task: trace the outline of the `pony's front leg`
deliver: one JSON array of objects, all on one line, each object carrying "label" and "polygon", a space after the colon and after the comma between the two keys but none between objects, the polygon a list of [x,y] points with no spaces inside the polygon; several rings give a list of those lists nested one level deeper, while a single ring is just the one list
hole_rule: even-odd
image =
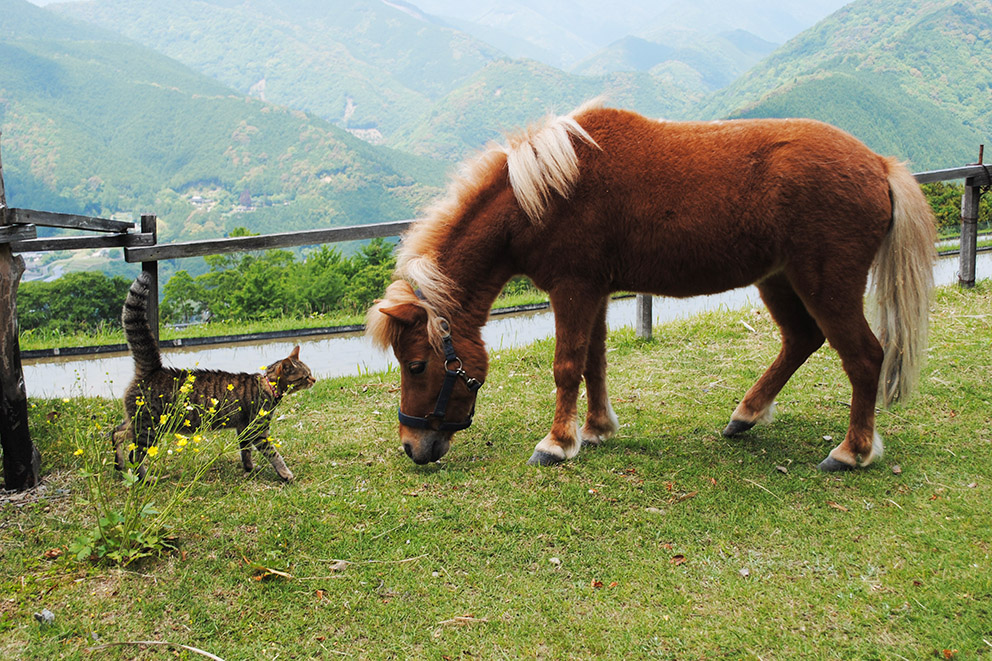
[{"label": "pony's front leg", "polygon": [[607,328],[606,317],[609,298],[604,297],[594,323],[588,349],[585,371],[585,380],[588,406],[585,424],[580,431],[580,438],[582,445],[591,445],[595,446],[608,439],[619,429],[619,423],[608,397],[606,381],[606,344]]},{"label": "pony's front leg", "polygon": [[554,465],[576,456],[580,448],[579,433],[577,421],[577,405],[578,393],[585,370],[591,333],[596,314],[589,314],[588,302],[600,298],[584,295],[578,287],[562,287],[550,292],[549,297],[555,314],[556,340],[554,363],[554,376],[557,389],[555,414],[550,432],[538,443],[528,463],[532,465]]}]

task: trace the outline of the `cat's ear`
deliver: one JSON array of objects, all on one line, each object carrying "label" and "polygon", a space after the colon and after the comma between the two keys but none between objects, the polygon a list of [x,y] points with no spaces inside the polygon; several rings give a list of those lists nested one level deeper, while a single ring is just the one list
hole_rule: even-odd
[{"label": "cat's ear", "polygon": [[293,350],[289,356],[290,359],[295,360],[299,360],[299,357],[300,347],[298,344]]},{"label": "cat's ear", "polygon": [[378,308],[379,312],[393,319],[406,326],[411,326],[420,321],[426,321],[427,317],[427,312],[422,306],[412,303],[401,303],[388,307],[382,307]]}]

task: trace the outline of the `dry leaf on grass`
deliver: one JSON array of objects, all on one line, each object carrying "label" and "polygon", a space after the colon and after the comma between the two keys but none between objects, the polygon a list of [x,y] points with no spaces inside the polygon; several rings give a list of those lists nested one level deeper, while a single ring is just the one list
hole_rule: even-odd
[{"label": "dry leaf on grass", "polygon": [[259,581],[272,577],[276,577],[286,579],[293,579],[292,575],[286,572],[261,565],[251,562],[244,556],[242,556],[245,564],[251,568],[255,572],[251,579]]}]

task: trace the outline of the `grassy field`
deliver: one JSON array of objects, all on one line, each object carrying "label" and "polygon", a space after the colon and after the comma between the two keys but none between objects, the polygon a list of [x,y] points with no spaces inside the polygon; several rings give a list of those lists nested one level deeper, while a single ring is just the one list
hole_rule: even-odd
[{"label": "grassy field", "polygon": [[[658,327],[655,341],[640,341],[628,330],[610,334],[611,397],[623,427],[616,438],[560,467],[537,469],[524,463],[547,430],[553,406],[552,341],[495,353],[473,427],[457,434],[451,452],[438,464],[417,468],[398,447],[395,418],[397,376],[393,373],[327,380],[282,402],[273,431],[297,482],[283,486],[268,465],[245,477],[235,456],[222,457],[186,497],[174,521],[178,550],[122,568],[76,561],[65,549],[93,521],[75,452],[87,437],[117,421],[120,403],[99,400],[33,401],[33,434],[45,460],[44,490],[0,500],[0,658],[204,659],[197,651],[132,644],[148,640],[183,645],[227,659],[614,659],[992,659],[992,283],[984,281],[974,290],[941,289],[934,310],[929,360],[917,399],[877,416],[888,454],[874,466],[848,474],[821,474],[814,467],[845,434],[850,390],[835,353],[827,347],[815,354],[779,395],[777,422],[729,441],[719,434],[739,398],[778,352],[778,335],[765,310],[724,311]],[[44,627],[32,616],[46,608],[55,621]]]}]

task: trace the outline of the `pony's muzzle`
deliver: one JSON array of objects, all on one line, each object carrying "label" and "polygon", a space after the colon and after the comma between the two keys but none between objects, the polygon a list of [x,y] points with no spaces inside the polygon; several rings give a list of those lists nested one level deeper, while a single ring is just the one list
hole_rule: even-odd
[{"label": "pony's muzzle", "polygon": [[446,454],[450,447],[451,437],[451,432],[440,432],[432,430],[411,430],[404,427],[401,431],[401,440],[404,451],[416,464],[421,465],[437,461]]}]

